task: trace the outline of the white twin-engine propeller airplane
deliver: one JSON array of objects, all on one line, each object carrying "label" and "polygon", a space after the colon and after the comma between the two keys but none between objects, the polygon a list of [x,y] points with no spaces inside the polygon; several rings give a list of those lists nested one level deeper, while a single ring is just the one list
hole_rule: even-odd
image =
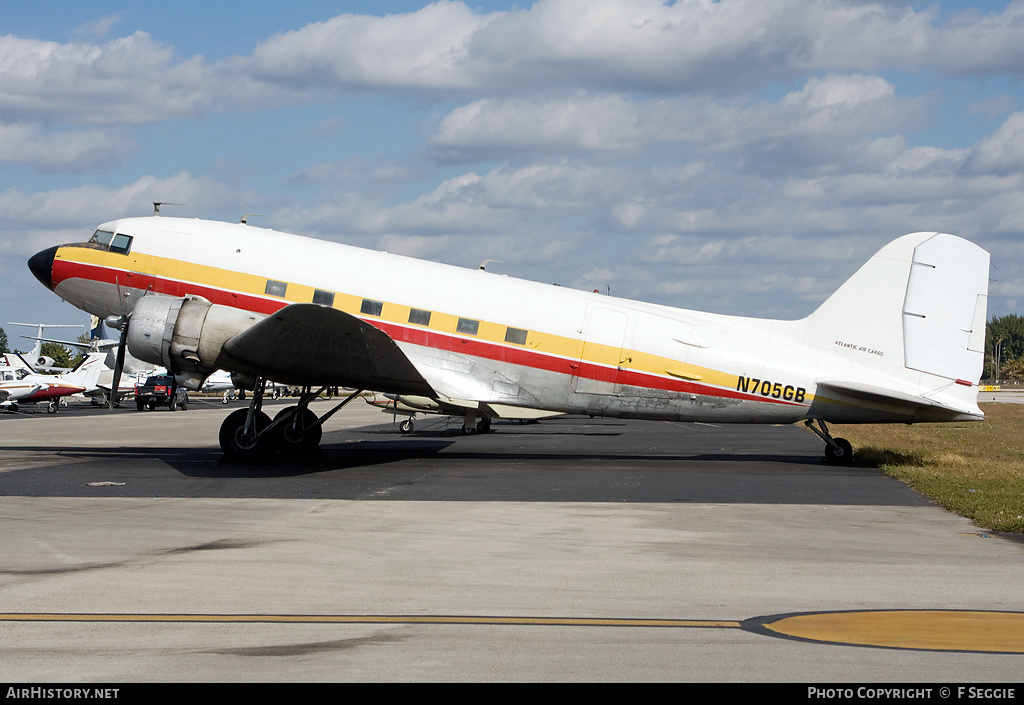
[{"label": "white twin-engine propeller airplane", "polygon": [[[319,388],[336,386],[433,399],[465,409],[466,427],[499,415],[494,409],[509,406],[557,412],[656,420],[783,424],[803,421],[825,441],[827,462],[849,462],[851,444],[829,434],[826,423],[959,421],[983,418],[976,399],[983,361],[989,265],[989,253],[959,237],[931,232],[908,234],[884,247],[810,316],[798,321],[766,320],[703,313],[620,299],[237,224],[155,216],[115,220],[101,225],[88,242],[51,247],[28,260],[33,274],[61,298],[94,315],[116,321],[133,356],[167,368],[185,388],[196,390],[215,369],[230,370],[241,386],[255,390],[250,405],[227,416],[219,437],[224,454],[235,461],[264,458],[274,450],[305,453],[319,446],[322,424],[340,405],[319,419],[308,407]],[[260,408],[266,379],[305,388],[300,402],[270,419]]]}]

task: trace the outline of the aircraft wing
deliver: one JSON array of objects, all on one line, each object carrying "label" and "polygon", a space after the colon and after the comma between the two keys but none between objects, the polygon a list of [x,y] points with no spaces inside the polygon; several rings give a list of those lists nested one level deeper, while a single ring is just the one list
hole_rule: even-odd
[{"label": "aircraft wing", "polygon": [[113,339],[93,340],[86,342],[61,340],[50,338],[31,336],[20,336],[22,337],[43,342],[55,343],[63,346],[76,347],[82,350],[91,350],[99,352],[107,351],[115,348],[119,345],[118,340]]},{"label": "aircraft wing", "polygon": [[413,364],[386,333],[344,312],[314,304],[292,304],[270,315],[225,343],[218,363],[222,368],[268,378],[284,384],[342,386],[435,397],[434,392]]},{"label": "aircraft wing", "polygon": [[912,395],[881,387],[865,384],[850,382],[827,381],[818,383],[819,390],[838,393],[845,396],[870,402],[906,408],[965,414],[977,418],[978,414],[974,410],[958,408],[921,396]]}]

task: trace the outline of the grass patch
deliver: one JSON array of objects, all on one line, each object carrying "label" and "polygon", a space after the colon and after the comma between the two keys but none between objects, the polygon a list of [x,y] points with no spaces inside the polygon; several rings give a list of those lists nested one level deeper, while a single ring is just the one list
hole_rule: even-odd
[{"label": "grass patch", "polygon": [[948,509],[973,520],[981,526],[996,531],[1024,533],[1024,405],[990,403],[980,405],[987,418],[982,422],[906,425],[873,424],[859,425],[830,424],[829,429],[833,436],[846,438],[853,445],[858,461],[879,467],[887,474],[904,482]]}]

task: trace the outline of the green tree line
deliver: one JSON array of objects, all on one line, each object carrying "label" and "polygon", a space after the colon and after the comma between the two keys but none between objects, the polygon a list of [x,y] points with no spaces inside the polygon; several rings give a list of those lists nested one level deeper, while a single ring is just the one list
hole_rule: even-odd
[{"label": "green tree line", "polygon": [[993,317],[988,323],[986,332],[985,373],[989,378],[1011,381],[1024,381],[1024,316],[1009,314],[1010,315]]}]

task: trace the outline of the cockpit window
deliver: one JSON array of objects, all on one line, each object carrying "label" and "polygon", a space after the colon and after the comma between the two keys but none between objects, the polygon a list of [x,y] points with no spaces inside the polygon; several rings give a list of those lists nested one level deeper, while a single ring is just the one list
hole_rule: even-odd
[{"label": "cockpit window", "polygon": [[132,237],[119,233],[114,236],[110,244],[110,251],[124,254],[128,254],[130,250],[132,242]]},{"label": "cockpit window", "polygon": [[114,236],[113,232],[100,230],[96,230],[88,242],[104,245],[109,245]]},{"label": "cockpit window", "polygon": [[96,230],[88,242],[102,246],[110,251],[122,254],[128,254],[131,248],[132,241],[132,237],[124,234],[116,234],[110,231]]}]

